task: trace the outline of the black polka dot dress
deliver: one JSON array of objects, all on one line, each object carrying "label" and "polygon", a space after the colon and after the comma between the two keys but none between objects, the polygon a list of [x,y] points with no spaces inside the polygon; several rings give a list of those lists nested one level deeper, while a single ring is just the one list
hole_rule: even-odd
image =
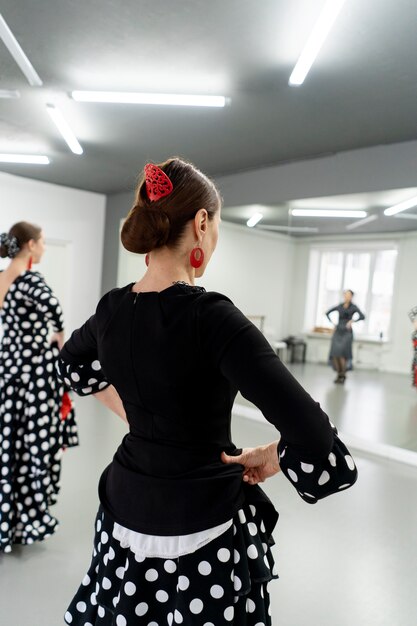
[{"label": "black polka dot dress", "polygon": [[[281,437],[277,450],[281,469],[304,501],[310,504],[352,486],[356,480],[357,470],[349,452],[318,405],[290,375],[259,331],[222,294],[209,294],[200,288],[175,284],[162,292],[135,294],[131,285],[106,293],[93,316],[69,338],[61,353],[58,366],[62,380],[81,396],[99,392],[111,384],[117,390],[125,408],[129,429],[99,481],[100,508],[96,519],[93,554],[81,584],[65,613],[65,623],[74,626],[248,626],[272,626],[268,585],[277,575],[271,550],[278,514],[261,487],[244,484],[240,464],[224,465],[219,458],[222,450],[240,454],[229,438],[233,402],[238,388],[280,429]],[[201,394],[201,380],[210,393]]]},{"label": "black polka dot dress", "polygon": [[48,344],[48,335],[51,327],[56,333],[63,330],[62,310],[57,300],[39,272],[26,271],[15,280],[5,297],[1,317],[3,335],[0,354],[0,551],[10,552],[13,544],[28,544],[45,539],[56,530],[58,522],[49,509],[56,501],[60,485],[61,461],[64,449],[78,444],[77,430],[73,409],[64,411],[62,404],[66,388],[58,378],[56,368],[59,351],[57,346]]}]

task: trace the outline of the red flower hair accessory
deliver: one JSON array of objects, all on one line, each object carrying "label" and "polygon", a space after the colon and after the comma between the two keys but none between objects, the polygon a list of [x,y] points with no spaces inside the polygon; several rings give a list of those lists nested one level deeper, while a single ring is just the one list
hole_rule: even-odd
[{"label": "red flower hair accessory", "polygon": [[170,179],[161,168],[153,164],[147,163],[144,168],[145,176],[146,190],[148,197],[151,202],[159,200],[159,199],[168,195],[173,191],[173,185]]}]

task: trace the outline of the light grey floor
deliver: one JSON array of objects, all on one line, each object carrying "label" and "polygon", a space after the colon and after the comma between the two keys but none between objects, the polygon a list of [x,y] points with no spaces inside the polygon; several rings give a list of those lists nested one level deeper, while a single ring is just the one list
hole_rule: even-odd
[{"label": "light grey floor", "polygon": [[[356,456],[360,474],[357,486],[312,506],[304,503],[282,475],[276,476],[264,486],[281,514],[275,534],[277,544],[274,548],[280,579],[271,584],[273,626],[417,626],[416,590],[417,586],[417,470],[392,462],[383,462],[363,456]],[[111,457],[125,430],[122,423],[89,398],[77,401],[82,446],[68,452],[64,461],[62,493],[55,512],[62,524],[56,535],[42,544],[15,549],[12,554],[0,556],[0,626],[63,626],[62,616],[87,567],[91,551],[93,521],[97,506],[96,492],[98,476]],[[243,446],[260,444],[277,438],[272,426],[238,418],[233,421],[235,442]],[[368,406],[362,405],[362,420],[368,419]]]},{"label": "light grey floor", "polygon": [[[392,445],[410,450],[417,451],[417,389],[411,386],[411,375],[397,374],[358,369],[347,374],[347,379],[344,385],[334,384],[335,374],[329,366],[305,363],[286,365],[297,379],[322,406],[338,429],[342,432],[367,441]],[[238,395],[238,402],[252,406],[242,397]]]}]

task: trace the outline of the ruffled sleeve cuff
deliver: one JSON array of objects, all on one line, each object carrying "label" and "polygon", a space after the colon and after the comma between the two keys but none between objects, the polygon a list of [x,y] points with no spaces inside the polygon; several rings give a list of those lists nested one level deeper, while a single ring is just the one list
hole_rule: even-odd
[{"label": "ruffled sleeve cuff", "polygon": [[356,482],[358,473],[355,463],[347,448],[337,435],[337,431],[334,427],[334,442],[332,450],[326,459],[316,462],[303,462],[294,452],[289,444],[282,440],[278,443],[278,452],[280,467],[282,471],[296,489],[301,498],[305,501],[312,504],[330,495],[349,488]]},{"label": "ruffled sleeve cuff", "polygon": [[67,386],[80,396],[86,396],[94,394],[103,390],[111,384],[106,379],[99,361],[95,360],[91,362],[80,364],[76,364],[70,363],[60,357],[57,364],[59,376]]}]

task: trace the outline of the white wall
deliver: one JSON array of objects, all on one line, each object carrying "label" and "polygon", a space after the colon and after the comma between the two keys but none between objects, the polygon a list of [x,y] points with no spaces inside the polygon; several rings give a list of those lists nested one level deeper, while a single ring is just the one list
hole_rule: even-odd
[{"label": "white wall", "polygon": [[381,370],[403,373],[409,372],[411,367],[411,337],[412,327],[407,314],[412,307],[417,305],[417,232],[407,233],[369,236],[327,237],[314,237],[295,241],[293,277],[293,288],[291,292],[291,309],[293,313],[290,320],[289,329],[289,334],[296,334],[305,331],[312,330],[305,326],[304,316],[306,300],[311,302],[312,296],[309,291],[312,287],[308,282],[308,274],[310,249],[319,243],[347,242],[351,245],[355,242],[372,246],[377,242],[385,242],[397,244],[399,250],[394,288],[390,341],[384,347],[381,359]]},{"label": "white wall", "polygon": [[[222,222],[218,246],[203,277],[196,282],[209,290],[224,293],[247,315],[265,315],[264,333],[271,339],[282,338],[288,325],[289,308],[288,304],[291,285],[292,259],[293,243],[289,237],[273,235]],[[145,272],[144,256],[127,253],[120,244],[119,251],[118,285],[122,286],[138,279]]]},{"label": "white wall", "polygon": [[67,333],[81,324],[94,312],[100,293],[105,215],[105,195],[98,194],[32,180],[3,173],[0,173],[0,232],[8,231],[13,223],[23,220],[35,223],[43,228],[50,254],[49,259],[47,250],[43,263],[33,269],[43,270],[46,279],[64,301],[64,311]]},{"label": "white wall", "polygon": [[266,315],[264,332],[270,338],[281,339],[286,332],[289,312],[288,303],[292,280],[292,265],[293,243],[290,237],[266,233],[223,222],[221,226],[219,242],[216,250],[203,278],[199,281],[206,289],[224,293],[247,315]]},{"label": "white wall", "polygon": [[[279,339],[291,334],[295,335],[312,330],[305,325],[306,306],[315,300],[312,290],[316,286],[308,281],[310,249],[320,243],[347,242],[351,245],[360,242],[362,246],[374,246],[385,242],[397,245],[399,250],[394,291],[390,341],[383,346],[378,362],[381,370],[403,373],[410,372],[411,352],[411,326],[406,313],[417,304],[417,233],[388,234],[384,236],[328,237],[311,237],[301,240],[254,230],[224,222],[221,226],[219,244],[203,278],[197,282],[210,290],[218,291],[227,295],[247,315],[266,315],[265,334],[271,339]],[[144,255],[131,255],[120,246],[118,284],[123,285],[135,280],[145,272]]]}]

